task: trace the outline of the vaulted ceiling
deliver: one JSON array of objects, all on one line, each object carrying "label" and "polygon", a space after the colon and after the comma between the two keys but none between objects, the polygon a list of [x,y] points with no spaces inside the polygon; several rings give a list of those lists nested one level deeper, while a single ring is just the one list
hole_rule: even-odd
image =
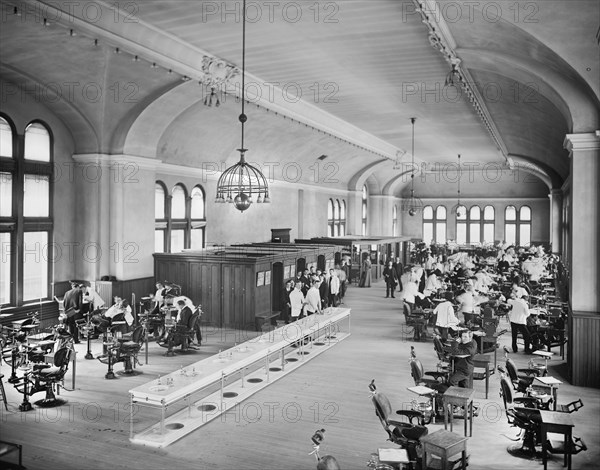
[{"label": "vaulted ceiling", "polygon": [[[248,159],[265,164],[294,164],[303,170],[303,182],[314,182],[314,164],[322,154],[336,176],[316,182],[346,189],[370,177],[383,190],[398,194],[406,181],[397,165],[411,162],[411,117],[415,117],[415,159],[426,172],[455,161],[459,153],[464,161],[501,168],[519,165],[557,188],[569,174],[569,163],[563,144],[565,134],[599,130],[600,65],[598,40],[600,4],[597,0],[498,2],[424,1],[401,0],[345,0],[334,2],[248,2],[246,42]],[[71,131],[77,153],[123,154],[158,158],[166,162],[194,166],[213,161],[221,168],[237,159],[240,104],[234,98],[240,74],[232,79],[226,96],[220,107],[203,105],[208,88],[198,83],[208,77],[202,67],[204,56],[214,57],[241,68],[241,1],[214,2],[182,0],[111,3],[102,1],[48,2],[26,1],[2,1],[2,27],[0,31],[0,75],[5,93],[22,95],[22,101],[37,100],[51,109]],[[465,88],[445,85],[451,58],[460,60],[460,70],[475,96],[473,104]]]}]

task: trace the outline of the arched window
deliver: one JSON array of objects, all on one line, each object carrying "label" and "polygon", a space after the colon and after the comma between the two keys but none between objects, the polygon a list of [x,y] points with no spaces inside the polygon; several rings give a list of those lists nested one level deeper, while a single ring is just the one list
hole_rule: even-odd
[{"label": "arched window", "polygon": [[505,243],[512,244],[519,246],[528,246],[531,242],[531,230],[532,212],[530,206],[522,206],[518,211],[514,206],[510,205],[505,208]]},{"label": "arched window", "polygon": [[345,201],[329,199],[328,204],[328,235],[331,237],[339,237],[345,235]]},{"label": "arched window", "polygon": [[436,210],[435,225],[435,242],[440,244],[446,243],[446,229],[447,223],[446,225],[447,212],[445,206],[438,206]]},{"label": "arched window", "polygon": [[432,206],[425,206],[423,209],[423,235],[422,240],[429,244],[434,238],[434,212]]},{"label": "arched window", "polygon": [[50,162],[50,135],[45,126],[37,122],[31,123],[33,124],[28,125],[25,131],[25,145],[24,156],[25,160],[33,160],[46,162]]},{"label": "arched window", "polygon": [[180,183],[175,185],[171,190],[170,196],[168,196],[166,186],[160,180],[155,183],[155,252],[179,252],[185,249],[202,249],[205,245],[206,210],[204,189],[199,185],[193,187],[189,197],[186,187]]},{"label": "arched window", "polygon": [[472,206],[469,212],[469,242],[472,244],[476,244],[480,243],[481,239],[480,235],[481,229],[481,211],[479,206]]},{"label": "arched window", "polygon": [[505,233],[504,240],[506,244],[513,245],[517,245],[517,212],[515,206],[510,205],[505,208]]},{"label": "arched window", "polygon": [[332,199],[329,199],[328,204],[328,234],[331,238],[335,236],[335,229],[334,208],[334,203]]},{"label": "arched window", "polygon": [[527,206],[523,206],[520,208],[519,215],[518,225],[519,229],[519,238],[518,242],[520,246],[529,246],[531,242],[531,208]]},{"label": "arched window", "polygon": [[[0,173],[0,215],[3,219],[0,229],[0,249],[2,253],[2,262],[0,268],[0,306],[19,306],[34,300],[38,301],[50,298],[50,285],[52,277],[53,241],[52,195],[53,191],[53,139],[50,129],[41,122],[32,122],[24,129],[24,146],[16,147],[17,131],[8,116],[0,116],[0,162],[2,169]],[[22,246],[21,250],[10,248]]]},{"label": "arched window", "polygon": [[13,158],[13,132],[10,125],[7,120],[0,116],[0,157]]},{"label": "arched window", "polygon": [[490,244],[490,245],[494,244],[495,238],[495,211],[493,206],[489,205],[484,207],[483,218],[483,243],[487,245]]},{"label": "arched window", "polygon": [[393,236],[397,236],[398,234],[398,228],[397,205],[394,205],[392,211],[392,232]]},{"label": "arched window", "polygon": [[340,217],[340,235],[345,237],[346,233],[346,204],[345,200],[341,200]]},{"label": "arched window", "polygon": [[168,218],[167,211],[167,192],[164,183],[157,181],[155,184],[155,245],[154,250],[158,253],[162,253],[166,251],[166,244],[167,222]]},{"label": "arched window", "polygon": [[445,206],[439,206],[434,210],[432,206],[425,206],[423,210],[423,241],[427,243],[435,242],[436,243],[446,243],[446,222],[447,212]]},{"label": "arched window", "polygon": [[467,238],[468,216],[468,212],[465,206],[462,205],[457,207],[456,214],[456,240],[457,244],[462,245],[467,244],[468,236]]},{"label": "arched window", "polygon": [[362,227],[361,231],[363,236],[367,236],[367,210],[368,194],[366,185],[364,185],[362,191]]},{"label": "arched window", "polygon": [[482,212],[480,206],[473,206],[469,209],[461,205],[456,211],[456,240],[459,245],[464,244],[470,244],[493,243],[494,239],[494,208],[491,206],[486,206]]},{"label": "arched window", "polygon": [[190,249],[202,249],[205,245],[205,228],[206,224],[205,211],[205,197],[203,189],[201,186],[197,185],[192,189],[191,196],[190,237]]}]

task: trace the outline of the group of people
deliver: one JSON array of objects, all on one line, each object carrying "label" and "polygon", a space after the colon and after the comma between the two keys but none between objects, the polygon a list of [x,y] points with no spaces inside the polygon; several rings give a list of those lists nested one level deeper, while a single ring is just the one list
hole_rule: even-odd
[{"label": "group of people", "polygon": [[[452,353],[464,356],[456,361],[454,375],[450,377],[449,385],[463,384],[473,372],[472,358],[479,349],[471,331],[481,324],[480,314],[484,306],[506,309],[511,326],[511,344],[513,352],[518,352],[518,334],[522,336],[526,355],[532,353],[530,326],[536,319],[530,312],[529,298],[532,285],[555,270],[557,260],[555,255],[546,254],[542,247],[520,248],[508,247],[499,251],[496,257],[483,258],[459,251],[446,259],[427,259],[425,263],[405,268],[400,278],[401,286],[401,299],[410,306],[412,312],[428,307],[432,310],[436,326],[443,342],[453,339]],[[391,292],[393,296],[396,271],[391,261],[383,272],[386,282],[386,298]]]},{"label": "group of people", "polygon": [[347,288],[349,273],[347,265],[343,264],[327,271],[321,271],[312,266],[298,273],[295,279],[286,281],[282,302],[282,320],[288,323],[309,315],[322,313],[325,308],[339,306],[343,301]]}]

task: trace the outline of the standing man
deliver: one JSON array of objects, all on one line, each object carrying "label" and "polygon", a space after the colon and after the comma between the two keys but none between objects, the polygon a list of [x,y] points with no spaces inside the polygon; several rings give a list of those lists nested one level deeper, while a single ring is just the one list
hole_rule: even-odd
[{"label": "standing man", "polygon": [[403,287],[401,279],[403,272],[403,265],[400,259],[400,257],[396,257],[394,262],[392,265],[396,273],[396,277],[398,281],[398,291],[402,291]]},{"label": "standing man", "polygon": [[291,315],[291,322],[296,321],[303,317],[303,313],[302,312],[305,300],[305,298],[301,290],[302,286],[302,282],[295,282],[294,290],[290,293]]},{"label": "standing man", "polygon": [[383,271],[383,274],[386,285],[386,298],[390,297],[395,298],[394,293],[397,283],[398,278],[397,277],[396,271],[393,266],[391,259],[387,264],[387,265]]},{"label": "standing man", "polygon": [[509,315],[511,325],[512,343],[512,348],[514,353],[518,352],[517,343],[517,337],[519,332],[521,332],[523,337],[524,343],[525,354],[531,354],[530,335],[527,326],[527,319],[530,314],[527,302],[523,299],[520,291],[513,294],[514,298],[509,299],[507,303],[511,306],[511,309]]},{"label": "standing man", "polygon": [[64,311],[67,317],[66,323],[68,327],[69,331],[73,338],[75,344],[79,344],[79,334],[75,320],[77,315],[81,312],[82,304],[82,291],[77,282],[71,282],[71,289],[65,293],[63,303]]},{"label": "standing man", "polygon": [[340,281],[334,269],[330,269],[329,290],[329,305],[333,307],[337,307],[340,289]]},{"label": "standing man", "polygon": [[316,313],[321,314],[321,299],[319,291],[319,281],[313,280],[310,288],[307,293],[306,298],[306,312],[308,316]]}]

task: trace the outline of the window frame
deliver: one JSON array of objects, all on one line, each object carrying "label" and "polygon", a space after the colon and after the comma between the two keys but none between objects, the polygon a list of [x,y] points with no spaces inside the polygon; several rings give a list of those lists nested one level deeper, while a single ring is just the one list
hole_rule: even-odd
[{"label": "window frame", "polygon": [[[24,126],[23,134],[19,134],[14,122],[7,114],[0,112],[0,116],[9,126],[12,138],[12,156],[0,156],[0,172],[11,174],[11,215],[0,217],[0,232],[8,234],[10,248],[8,298],[0,301],[1,308],[19,307],[45,301],[52,300],[52,296],[54,248],[54,157],[55,139],[51,127],[41,119],[33,119]],[[33,256],[39,257],[45,266],[46,274],[43,278],[47,281],[39,292],[40,296],[24,300],[25,281],[24,277],[26,256],[32,256],[31,250],[25,251],[24,242],[25,236],[30,233],[46,233],[46,246],[40,246],[38,251],[33,252]],[[25,197],[24,190],[26,174],[48,178],[48,191],[47,195],[48,211],[46,216],[24,216]],[[48,134],[49,156],[48,161],[41,160],[25,159],[25,141],[27,130],[32,125],[42,126]]]},{"label": "window frame", "polygon": [[[429,243],[432,241],[435,243],[446,243],[448,239],[447,237],[448,219],[448,210],[446,206],[441,203],[434,208],[433,205],[428,205],[423,207],[422,216],[422,238],[424,242]],[[431,225],[431,233],[432,235],[431,240],[425,240],[426,226]],[[442,225],[444,226],[443,230],[444,234],[444,240],[438,240],[438,231]],[[445,214],[444,218],[438,217],[438,211],[440,208],[444,209]],[[432,212],[431,218],[426,218],[426,208],[430,208]]]},{"label": "window frame", "polygon": [[[506,205],[504,212],[504,226],[505,242],[506,240],[507,227],[510,225],[514,226],[515,235],[514,246],[522,246],[526,247],[531,245],[531,239],[533,215],[533,211],[530,206],[524,204],[518,208],[514,205]],[[527,228],[528,232],[529,243],[526,245],[522,245],[521,235],[521,231],[523,228]],[[515,212],[515,219],[507,219],[507,212],[509,208],[513,208]],[[522,216],[523,209],[529,210],[529,219],[523,219]]]}]

